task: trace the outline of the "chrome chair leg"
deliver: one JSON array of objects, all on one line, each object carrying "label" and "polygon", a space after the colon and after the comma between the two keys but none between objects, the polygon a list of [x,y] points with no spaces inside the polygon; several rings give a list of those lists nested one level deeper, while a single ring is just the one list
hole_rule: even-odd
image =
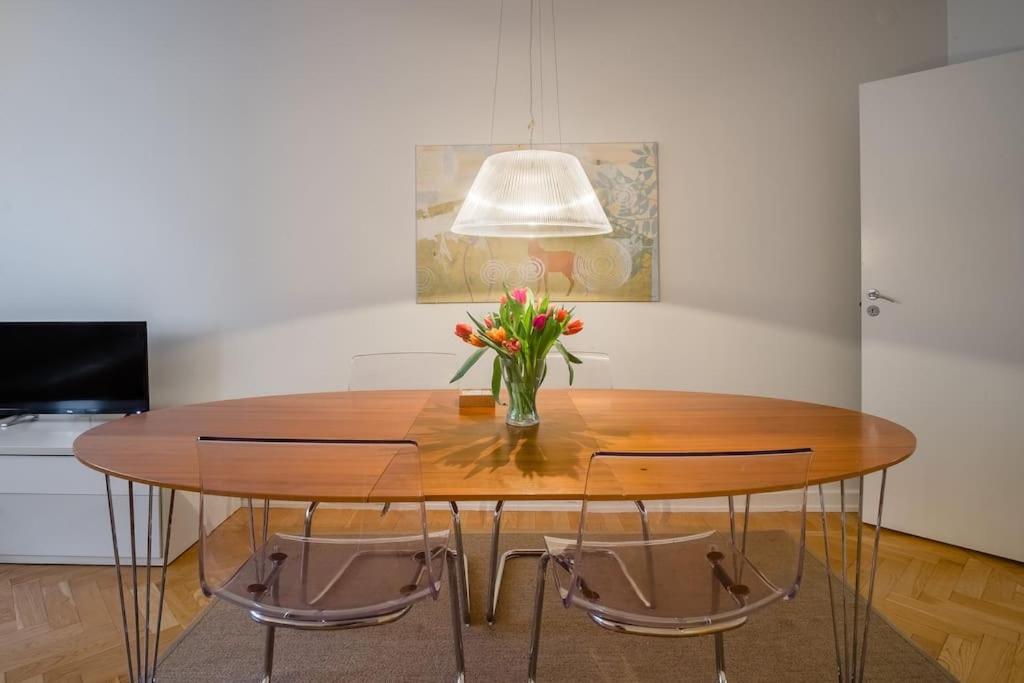
[{"label": "chrome chair leg", "polygon": [[535,683],[538,658],[543,606],[547,569],[550,557],[547,552],[542,552],[539,558],[535,588],[534,612],[531,630],[531,636],[529,652],[528,679],[529,683]]},{"label": "chrome chair leg", "polygon": [[642,500],[636,500],[634,503],[641,517],[642,533],[643,539],[646,543],[651,540],[647,509]]},{"label": "chrome chair leg", "polygon": [[458,559],[455,574],[459,584],[457,591],[460,601],[462,623],[467,627],[471,624],[470,613],[470,595],[468,558],[464,549],[459,508],[455,501],[449,501],[452,517],[455,539],[455,553]]},{"label": "chrome chair leg", "polygon": [[527,557],[541,557],[545,551],[541,549],[511,549],[499,555],[501,521],[504,502],[499,500],[496,504],[493,518],[491,542],[490,569],[486,608],[486,618],[488,625],[494,626],[496,619],[496,612],[505,565],[509,560]]},{"label": "chrome chair leg", "polygon": [[[307,537],[311,536],[313,516],[319,506],[319,502],[313,501],[308,505],[305,513],[304,528],[304,535]],[[380,515],[385,516],[390,509],[392,503],[386,502],[382,504]]]},{"label": "chrome chair leg", "polygon": [[262,683],[270,683],[272,675],[275,640],[275,626],[271,625],[266,625],[264,659],[264,671]]},{"label": "chrome chair leg", "polygon": [[304,537],[311,537],[313,516],[319,505],[319,503],[313,500],[308,506],[305,513],[304,522]]},{"label": "chrome chair leg", "polygon": [[715,657],[716,661],[717,683],[727,683],[725,669],[724,636],[722,632],[716,632],[714,636]]},{"label": "chrome chair leg", "polygon": [[463,560],[450,550],[447,554],[447,559],[449,578],[449,595],[456,665],[456,683],[463,683],[465,675],[464,648],[460,606],[462,602],[459,590],[459,584],[457,568]]},{"label": "chrome chair leg", "polygon": [[[861,683],[864,678],[869,627],[877,569],[887,470],[882,470],[875,533],[871,550],[870,568],[866,581],[867,596],[864,602],[863,629],[859,624],[861,576],[863,522],[858,521],[853,560],[855,564],[852,627],[846,595],[848,587],[847,569],[845,481],[840,481],[840,555],[842,567],[839,579],[841,596],[836,600],[833,592],[830,559],[830,545],[827,516],[824,510],[823,487],[819,486],[819,494],[822,510],[821,514],[827,581],[836,657],[837,680],[841,683]],[[859,477],[858,504],[863,507],[863,477]]]},{"label": "chrome chair leg", "polygon": [[499,569],[498,564],[498,549],[500,534],[500,526],[504,501],[498,500],[495,505],[493,516],[490,550],[489,580],[486,607],[486,622],[493,626],[498,592],[500,591],[501,572],[503,568]]},{"label": "chrome chair leg", "polygon": [[[492,626],[496,623],[496,611],[499,598],[505,565],[508,561],[528,557],[541,557],[545,551],[541,549],[517,548],[509,550],[499,554],[501,522],[504,501],[500,500],[496,502],[493,518],[490,551],[490,571],[487,596],[486,610],[486,622]],[[640,515],[644,540],[650,540],[650,532],[646,507],[642,501],[636,500],[635,504]]]}]

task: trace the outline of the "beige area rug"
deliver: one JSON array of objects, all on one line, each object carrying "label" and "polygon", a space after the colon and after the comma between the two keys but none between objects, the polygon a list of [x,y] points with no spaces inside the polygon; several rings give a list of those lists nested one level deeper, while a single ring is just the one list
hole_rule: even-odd
[{"label": "beige area rug", "polygon": [[[454,673],[447,582],[439,600],[420,603],[400,622],[380,627],[323,633],[278,629],[274,673],[274,682],[323,681],[452,681]],[[563,608],[549,579],[537,676],[539,681],[714,681],[714,658],[712,638],[680,639],[649,638],[608,632],[594,625],[581,610]],[[832,630],[823,565],[808,553],[802,590],[793,602],[775,604],[756,614],[746,625],[725,635],[727,671],[731,682],[819,682],[836,680]],[[466,547],[470,558],[473,625],[464,631],[467,679],[479,681],[526,681],[528,640],[536,569],[534,558],[519,559],[507,565],[496,626],[488,628],[483,619],[488,536],[467,534]],[[207,681],[259,681],[261,673],[264,629],[251,621],[242,609],[216,601],[170,649],[157,670],[160,683]],[[865,680],[896,683],[952,680],[945,670],[876,614],[872,614]],[[537,535],[507,534],[503,539],[507,547],[540,547]],[[792,551],[792,541],[784,534],[757,534],[783,554]]]}]

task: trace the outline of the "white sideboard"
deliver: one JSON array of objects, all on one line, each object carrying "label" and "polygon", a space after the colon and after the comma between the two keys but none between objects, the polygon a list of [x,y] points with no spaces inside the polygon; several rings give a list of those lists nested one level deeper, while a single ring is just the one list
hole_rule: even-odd
[{"label": "white sideboard", "polygon": [[[116,417],[68,416],[41,416],[37,421],[18,423],[0,431],[0,563],[91,564],[113,564],[109,513],[104,476],[80,463],[73,455],[72,445],[77,436],[95,426]],[[176,496],[169,557],[173,560],[197,540],[197,504],[194,496],[180,494]],[[110,478],[122,563],[130,557],[128,482]],[[134,486],[136,552],[142,565],[146,554],[149,487],[141,484]],[[163,536],[170,499],[169,492],[153,488],[153,563],[162,564]]]}]

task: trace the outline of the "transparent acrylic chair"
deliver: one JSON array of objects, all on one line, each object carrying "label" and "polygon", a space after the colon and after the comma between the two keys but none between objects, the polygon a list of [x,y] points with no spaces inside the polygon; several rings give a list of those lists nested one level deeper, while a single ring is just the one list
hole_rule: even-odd
[{"label": "transparent acrylic chair", "polygon": [[543,383],[544,388],[566,389],[570,388],[585,389],[613,389],[612,364],[609,354],[598,352],[582,352],[574,354],[584,362],[573,367],[574,372],[571,385],[567,367],[564,360],[558,352],[549,354],[546,358],[547,372]]},{"label": "transparent acrylic chair", "polygon": [[354,355],[351,360],[349,387],[349,391],[401,389],[440,389],[451,388],[449,381],[456,372],[456,357],[454,353],[425,352],[396,352],[392,353],[374,353]]},{"label": "transparent acrylic chair", "polygon": [[[723,453],[597,453],[590,459],[578,532],[575,538],[545,537],[546,551],[539,561],[529,657],[529,681],[536,680],[545,581],[549,564],[563,606],[581,608],[597,625],[617,632],[649,636],[689,637],[710,636],[714,638],[718,682],[725,683],[724,632],[744,625],[751,613],[775,601],[794,598],[801,582],[806,530],[806,489],[811,450]],[[751,522],[751,497],[792,490],[798,511],[797,538],[790,541],[789,530],[770,523]],[[659,524],[616,529],[623,517],[610,524],[603,523],[604,515],[621,509],[622,501],[638,496],[662,509],[650,520]],[[705,509],[693,514],[694,505],[683,500],[666,505],[664,501],[726,496],[728,511],[717,522]],[[743,495],[742,528],[738,530],[734,495]]]},{"label": "transparent acrylic chair", "polygon": [[[197,447],[200,476],[200,530],[199,563],[202,591],[247,610],[253,620],[266,627],[263,681],[270,682],[273,666],[275,630],[280,627],[310,630],[335,630],[384,625],[404,617],[418,601],[439,598],[445,564],[448,568],[457,682],[464,679],[462,638],[448,516],[428,515],[422,493],[419,454],[415,444],[406,442],[266,440],[200,437]],[[344,503],[344,511],[322,510],[318,520],[319,534],[306,533],[302,508],[274,506],[275,501],[307,501],[312,498],[322,502]],[[244,492],[241,507],[222,520],[232,497]],[[394,501],[385,521],[378,512],[381,500]]]}]

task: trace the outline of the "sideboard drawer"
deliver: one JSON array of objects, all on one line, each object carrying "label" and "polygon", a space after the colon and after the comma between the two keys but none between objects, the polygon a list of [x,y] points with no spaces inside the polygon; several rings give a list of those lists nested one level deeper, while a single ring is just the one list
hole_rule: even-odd
[{"label": "sideboard drawer", "polygon": [[[108,501],[106,495],[0,494],[0,547],[0,562],[91,563],[110,563],[112,550]],[[118,521],[118,544],[122,559],[130,556],[130,535],[128,531],[128,496],[118,495],[113,498],[115,516]],[[136,552],[144,555],[146,546],[146,513],[147,495],[135,495],[136,531]],[[160,498],[154,491],[153,542],[154,561],[163,548],[160,538],[161,521]]]},{"label": "sideboard drawer", "polygon": [[[0,459],[0,494],[106,494],[104,478],[102,474],[83,465],[74,456],[62,455],[37,455],[33,456],[3,455]],[[111,478],[111,487],[114,494],[127,494],[127,481]],[[138,494],[144,490],[141,485],[135,489]]]}]

